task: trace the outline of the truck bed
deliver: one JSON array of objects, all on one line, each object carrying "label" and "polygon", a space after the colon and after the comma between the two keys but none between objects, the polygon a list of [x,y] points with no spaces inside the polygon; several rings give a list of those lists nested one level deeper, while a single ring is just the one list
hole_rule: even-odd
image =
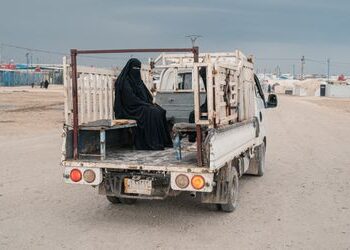
[{"label": "truck bed", "polygon": [[66,160],[63,165],[72,166],[86,166],[102,168],[131,169],[158,170],[165,170],[177,168],[186,171],[190,168],[197,168],[196,143],[189,143],[185,138],[181,144],[181,148],[182,159],[177,161],[174,148],[167,148],[163,150],[149,150],[117,149],[111,148],[107,150],[106,158],[102,160],[96,155],[87,156],[89,155],[81,156],[79,160]]},{"label": "truck bed", "polygon": [[175,156],[175,152],[173,148],[167,148],[161,151],[145,150],[125,150],[111,151],[107,154],[106,159],[102,162],[108,162],[116,164],[122,164],[141,165],[164,166],[176,166],[180,164],[191,165],[196,166],[196,152],[190,151],[183,149],[182,152],[182,160],[177,160]]}]

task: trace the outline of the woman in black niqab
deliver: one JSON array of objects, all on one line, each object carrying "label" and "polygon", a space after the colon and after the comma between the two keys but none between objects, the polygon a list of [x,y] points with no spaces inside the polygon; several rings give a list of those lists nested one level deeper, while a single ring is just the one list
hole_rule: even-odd
[{"label": "woman in black niqab", "polygon": [[141,63],[137,58],[132,58],[127,63],[118,77],[115,83],[115,100],[114,107],[115,117],[118,119],[132,119],[137,121],[136,133],[134,143],[137,150],[162,150],[166,147],[172,147],[172,142],[166,120],[166,111],[159,106],[153,103],[153,97],[145,85],[141,78]]}]

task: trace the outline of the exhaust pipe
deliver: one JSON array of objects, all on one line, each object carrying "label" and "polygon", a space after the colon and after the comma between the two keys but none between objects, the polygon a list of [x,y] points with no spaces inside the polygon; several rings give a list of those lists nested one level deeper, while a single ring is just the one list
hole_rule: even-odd
[{"label": "exhaust pipe", "polygon": [[192,198],[196,198],[196,192],[191,192],[190,195]]}]

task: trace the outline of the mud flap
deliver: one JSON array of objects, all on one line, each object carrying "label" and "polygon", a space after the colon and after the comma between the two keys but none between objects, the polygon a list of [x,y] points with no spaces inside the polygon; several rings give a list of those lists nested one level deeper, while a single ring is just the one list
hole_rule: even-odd
[{"label": "mud flap", "polygon": [[231,189],[233,181],[233,170],[232,172],[233,167],[234,167],[232,163],[226,163],[226,165],[220,169],[218,173],[214,175],[214,180],[216,184],[213,188],[213,191],[210,193],[202,193],[201,196],[201,202],[204,203],[222,204],[226,204],[228,202],[229,196],[229,190]]},{"label": "mud flap", "polygon": [[248,170],[247,169],[246,174],[254,175],[258,175],[259,170],[259,166],[261,158],[261,154],[260,149],[261,145],[255,147],[254,152],[254,157],[250,159]]}]

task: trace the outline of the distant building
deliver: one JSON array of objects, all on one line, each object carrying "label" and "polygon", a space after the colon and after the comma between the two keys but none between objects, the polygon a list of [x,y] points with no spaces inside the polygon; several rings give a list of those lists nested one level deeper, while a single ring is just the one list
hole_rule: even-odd
[{"label": "distant building", "polygon": [[42,81],[48,80],[52,84],[63,84],[63,77],[62,66],[56,65],[41,65],[29,66],[25,64],[0,64],[0,86],[16,86],[25,85],[38,84]]}]

